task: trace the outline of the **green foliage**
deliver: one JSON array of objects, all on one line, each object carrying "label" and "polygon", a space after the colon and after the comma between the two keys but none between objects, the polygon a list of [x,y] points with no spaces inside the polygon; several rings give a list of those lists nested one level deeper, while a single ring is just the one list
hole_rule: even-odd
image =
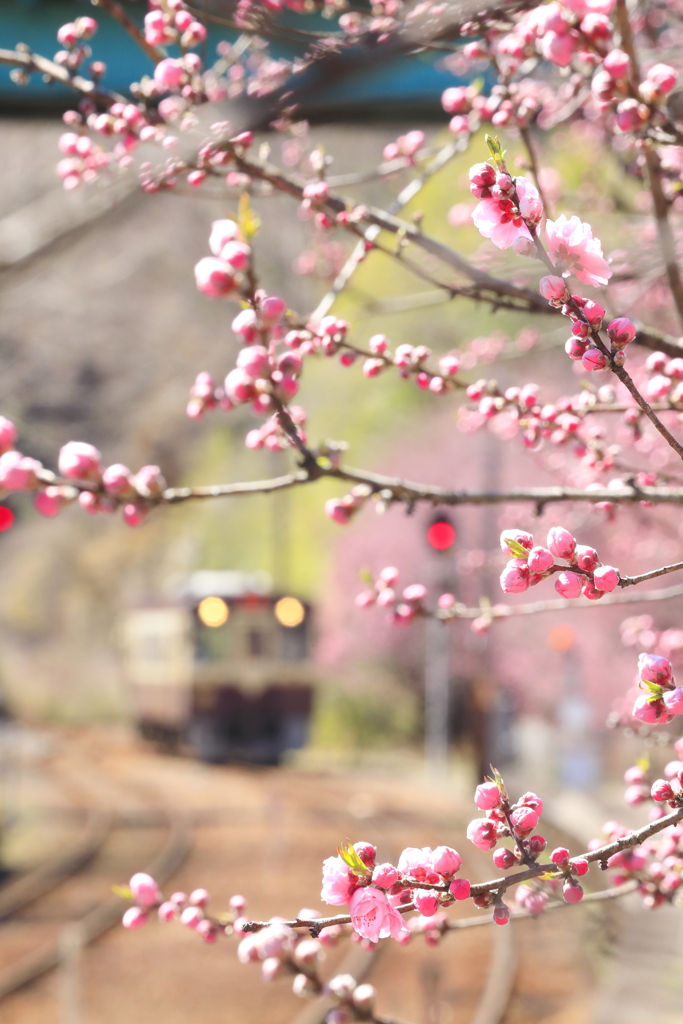
[{"label": "green foliage", "polygon": [[350,693],[327,687],[320,692],[312,725],[312,744],[319,747],[360,751],[381,747],[410,746],[414,741],[418,731],[419,715],[415,702],[405,693],[373,692],[371,687],[361,693]]}]

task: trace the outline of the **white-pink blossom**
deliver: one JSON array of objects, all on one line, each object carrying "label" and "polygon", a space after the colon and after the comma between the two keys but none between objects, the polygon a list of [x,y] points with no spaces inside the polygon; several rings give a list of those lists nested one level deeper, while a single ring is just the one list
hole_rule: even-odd
[{"label": "white-pink blossom", "polygon": [[565,274],[574,273],[579,280],[588,285],[599,286],[605,285],[612,275],[611,268],[603,256],[600,240],[593,238],[591,227],[575,216],[568,219],[562,213],[555,221],[547,220],[546,225],[546,234],[549,256],[554,265]]}]

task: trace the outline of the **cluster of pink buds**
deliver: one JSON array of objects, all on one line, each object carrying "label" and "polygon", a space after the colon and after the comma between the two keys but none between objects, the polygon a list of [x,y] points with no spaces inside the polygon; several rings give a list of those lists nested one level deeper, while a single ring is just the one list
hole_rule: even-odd
[{"label": "cluster of pink buds", "polygon": [[672,665],[669,660],[659,655],[648,653],[640,653],[638,663],[639,688],[646,691],[636,699],[632,712],[633,716],[649,724],[664,724],[672,720],[675,715],[683,714],[683,688],[678,688],[675,684]]},{"label": "cluster of pink buds", "polygon": [[[324,948],[335,945],[346,929],[339,925],[332,925],[326,928],[315,938],[305,936],[288,926],[282,919],[273,918],[264,929],[246,935],[241,941],[237,950],[238,959],[243,964],[260,963],[263,980],[269,982],[288,974],[293,975],[293,992],[300,996],[321,994],[322,985],[317,975],[317,966],[324,956]],[[314,921],[320,917],[319,911],[303,907],[297,915],[297,919]],[[236,933],[240,933],[241,920],[237,919],[233,926]]]},{"label": "cluster of pink buds", "polygon": [[176,43],[184,49],[192,48],[205,41],[207,34],[206,29],[190,12],[182,0],[167,0],[163,3],[159,0],[148,0],[149,10],[144,21],[145,39],[150,46],[165,46]]},{"label": "cluster of pink buds", "polygon": [[221,933],[228,935],[239,930],[239,922],[246,908],[246,900],[241,896],[233,896],[230,901],[230,913],[222,916],[220,921],[211,917],[206,908],[211,897],[206,889],[200,888],[193,891],[188,895],[183,892],[175,892],[166,900],[156,882],[150,875],[141,872],[135,874],[130,880],[128,888],[120,890],[120,894],[134,900],[134,905],[126,910],[122,919],[123,926],[133,931],[147,924],[151,911],[156,909],[159,920],[167,923],[175,921],[194,931],[208,944],[214,944]]},{"label": "cluster of pink buds", "polygon": [[[407,625],[418,616],[425,614],[426,587],[421,584],[411,584],[400,592],[398,587],[399,571],[394,567],[385,567],[379,574],[372,587],[361,592],[356,598],[356,606],[360,608],[368,608],[375,605],[389,610],[389,621],[396,625]],[[452,595],[443,595],[439,600],[439,607],[451,606],[443,603],[444,599],[454,602]]]},{"label": "cluster of pink buds", "polygon": [[[72,72],[77,72],[81,67],[84,61],[91,56],[91,50],[87,43],[97,31],[98,25],[96,20],[88,16],[82,16],[71,22],[63,24],[57,31],[57,40],[63,48],[54,55],[54,62],[67,68]],[[101,68],[96,67],[94,77],[102,77],[106,70],[102,64]]]},{"label": "cluster of pink buds", "polygon": [[594,75],[591,85],[593,102],[598,111],[613,113],[616,125],[619,131],[633,134],[659,119],[659,108],[676,84],[678,76],[674,68],[664,63],[655,64],[648,70],[635,95],[631,78],[631,60],[625,52],[615,48],[608,53],[599,69]]},{"label": "cluster of pink buds", "polygon": [[101,453],[89,443],[72,441],[63,446],[59,453],[58,464],[59,475],[74,484],[51,483],[56,477],[45,469],[37,460],[24,456],[13,448],[17,433],[13,423],[0,416],[0,490],[11,492],[35,491],[34,504],[39,513],[50,518],[56,516],[67,505],[76,500],[88,513],[112,513],[122,505],[124,522],[132,526],[140,525],[151,507],[161,496],[166,484],[158,466],[143,466],[136,475],[119,463],[103,469]]},{"label": "cluster of pink buds", "polygon": [[413,130],[402,136],[398,137],[396,141],[388,144],[384,147],[383,156],[386,161],[391,161],[403,158],[408,166],[414,166],[416,161],[417,154],[425,146],[425,133],[419,130]]},{"label": "cluster of pink buds", "polygon": [[[611,880],[614,885],[623,885],[636,880],[645,908],[652,909],[674,901],[683,883],[683,828],[680,823],[667,828],[657,835],[646,840],[639,846],[617,852],[607,860],[607,866],[611,873]],[[666,801],[674,808],[681,808],[680,770],[683,766],[682,762],[674,762],[679,768],[672,786],[665,780],[657,780],[652,787],[652,798],[658,805],[655,816],[662,814],[661,804]],[[614,821],[608,821],[602,828],[609,842],[619,840],[628,834],[628,829]],[[596,838],[589,843],[590,850],[603,846],[604,840]],[[670,797],[674,786],[679,795]],[[634,769],[629,769],[627,776],[633,777]]]},{"label": "cluster of pink buds", "polygon": [[327,858],[323,864],[323,880],[321,899],[334,906],[348,905],[354,930],[361,938],[373,943],[380,938],[392,937],[403,943],[410,941],[411,933],[404,923],[401,912],[415,908],[423,918],[432,918],[441,907],[470,897],[470,884],[467,879],[455,877],[462,865],[462,859],[455,849],[443,846],[435,848],[405,848],[395,866],[388,862],[377,864],[376,848],[367,842],[340,846],[337,857]]},{"label": "cluster of pink buds", "polygon": [[683,358],[677,357],[672,358],[661,352],[654,352],[645,360],[645,367],[648,377],[645,387],[645,394],[650,401],[663,402],[676,406],[683,402]]},{"label": "cluster of pink buds", "polygon": [[[558,573],[554,588],[562,598],[576,598],[582,595],[596,601],[619,585],[619,574],[616,568],[602,564],[595,549],[584,545],[578,545],[572,534],[562,527],[552,527],[548,533],[547,546],[535,546],[532,534],[519,530],[506,530],[502,532],[500,540],[502,550],[511,556],[500,578],[502,590],[506,593],[521,593],[553,574]],[[558,563],[555,559],[560,559],[567,564]]]},{"label": "cluster of pink buds", "polygon": [[503,166],[495,167],[487,163],[479,163],[469,169],[470,192],[480,201],[472,214],[473,222],[483,236],[490,239],[497,247],[502,249],[514,246],[517,253],[530,256],[534,248],[530,227],[535,229],[544,214],[537,188],[524,177],[511,177]]},{"label": "cluster of pink buds", "polygon": [[195,265],[195,276],[197,287],[203,294],[216,298],[232,294],[244,284],[244,273],[249,267],[252,249],[241,239],[239,225],[233,220],[225,219],[213,222],[209,242],[213,257],[204,257]]}]

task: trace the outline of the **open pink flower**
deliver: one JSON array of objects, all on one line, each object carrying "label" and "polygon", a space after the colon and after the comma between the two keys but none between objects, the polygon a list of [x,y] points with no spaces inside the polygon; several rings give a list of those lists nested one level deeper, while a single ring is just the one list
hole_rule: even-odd
[{"label": "open pink flower", "polygon": [[352,873],[340,856],[327,858],[323,863],[323,880],[321,894],[321,899],[331,905],[338,906],[347,904],[356,886]]},{"label": "open pink flower", "polygon": [[404,930],[404,923],[401,914],[389,903],[385,894],[375,887],[365,887],[355,891],[351,897],[349,908],[353,926],[356,932],[362,937],[374,942],[381,938],[396,937]]},{"label": "open pink flower", "polygon": [[555,266],[565,274],[574,273],[579,280],[586,284],[596,286],[605,285],[612,274],[611,268],[603,256],[601,244],[598,239],[594,239],[590,225],[583,223],[576,215],[568,219],[562,213],[555,221],[546,221],[546,234],[550,258]]}]

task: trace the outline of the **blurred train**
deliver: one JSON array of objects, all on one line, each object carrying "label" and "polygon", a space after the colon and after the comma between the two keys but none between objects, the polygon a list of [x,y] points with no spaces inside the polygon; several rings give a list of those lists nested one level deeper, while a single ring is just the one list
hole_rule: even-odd
[{"label": "blurred train", "polygon": [[184,580],[176,599],[129,610],[123,621],[122,636],[125,676],[133,713],[142,736],[167,747],[188,747],[193,755],[206,762],[221,763],[234,760],[263,764],[278,764],[286,753],[306,745],[317,675],[312,661],[312,608],[296,596],[272,593],[267,573],[199,571]]}]

